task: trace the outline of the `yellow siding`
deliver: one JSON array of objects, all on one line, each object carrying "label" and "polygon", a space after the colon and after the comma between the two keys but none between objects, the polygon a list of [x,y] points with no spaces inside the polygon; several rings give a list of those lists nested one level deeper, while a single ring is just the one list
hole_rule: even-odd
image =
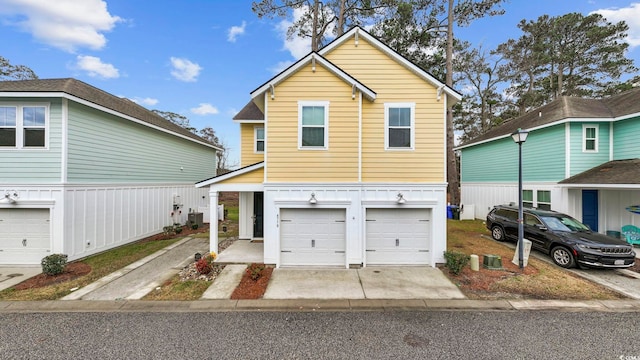
[{"label": "yellow siding", "polygon": [[[358,182],[358,97],[351,99],[352,87],[317,64],[315,74],[310,65],[308,65],[275,87],[275,100],[268,99],[267,136],[267,182]],[[298,150],[298,101],[329,101],[328,133],[328,150]]]},{"label": "yellow siding", "polygon": [[236,176],[220,182],[216,184],[259,184],[263,183],[264,179],[264,169],[260,168],[244,174]]},{"label": "yellow siding", "polygon": [[255,146],[254,141],[254,127],[264,127],[264,124],[249,124],[243,123],[240,124],[241,142],[240,149],[241,147],[241,162],[240,166],[242,167],[264,161],[264,153],[256,153],[254,150]]},{"label": "yellow siding", "polygon": [[[445,136],[444,95],[439,103],[436,98],[436,88],[407,69],[361,38],[356,48],[353,37],[324,56],[329,60],[377,93],[376,102],[363,101],[363,135],[362,182],[445,182]],[[411,151],[400,150],[384,151],[384,104],[390,102],[415,102],[415,150]]]}]

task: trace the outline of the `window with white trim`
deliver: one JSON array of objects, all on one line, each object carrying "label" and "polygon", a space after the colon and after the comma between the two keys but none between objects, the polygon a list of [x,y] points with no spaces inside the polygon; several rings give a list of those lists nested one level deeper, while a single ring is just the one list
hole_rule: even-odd
[{"label": "window with white trim", "polygon": [[523,190],[522,193],[522,197],[523,207],[532,208],[533,208],[534,203],[533,202],[533,190]]},{"label": "window with white trim", "polygon": [[551,192],[546,190],[538,190],[537,193],[537,208],[545,210],[551,210]]},{"label": "window with white trim", "polygon": [[583,125],[583,152],[598,152],[598,125]]},{"label": "window with white trim", "polygon": [[42,148],[46,147],[47,131],[47,106],[12,106],[0,105],[0,149],[7,148],[19,149],[26,148]]},{"label": "window with white trim", "polygon": [[255,127],[254,130],[254,140],[255,138],[254,144],[255,142],[254,151],[257,153],[263,153],[265,148],[265,136],[264,127]]},{"label": "window with white trim", "polygon": [[306,101],[302,101],[298,103],[299,119],[299,149],[316,149],[323,150],[328,148],[328,122],[329,102],[325,101],[314,102]]},{"label": "window with white trim", "polygon": [[415,103],[385,103],[385,149],[403,149],[410,150],[414,149],[414,123]]}]

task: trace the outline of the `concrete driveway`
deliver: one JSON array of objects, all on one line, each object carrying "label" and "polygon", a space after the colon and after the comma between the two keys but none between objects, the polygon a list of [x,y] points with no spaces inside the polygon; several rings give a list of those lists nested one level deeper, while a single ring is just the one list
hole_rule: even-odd
[{"label": "concrete driveway", "polygon": [[42,267],[39,265],[19,266],[0,266],[0,291],[9,288],[42,272]]}]

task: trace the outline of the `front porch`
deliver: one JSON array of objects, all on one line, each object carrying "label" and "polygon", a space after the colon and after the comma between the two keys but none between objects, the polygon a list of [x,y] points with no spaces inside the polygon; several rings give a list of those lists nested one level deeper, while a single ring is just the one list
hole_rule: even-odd
[{"label": "front porch", "polygon": [[264,258],[264,245],[262,241],[254,240],[236,240],[228,247],[220,252],[216,261],[216,263],[225,264],[239,264],[262,263]]}]

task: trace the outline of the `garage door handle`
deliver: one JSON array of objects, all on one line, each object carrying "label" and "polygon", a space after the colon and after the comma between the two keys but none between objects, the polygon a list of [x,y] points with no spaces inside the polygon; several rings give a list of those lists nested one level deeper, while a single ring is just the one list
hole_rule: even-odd
[{"label": "garage door handle", "polygon": [[335,251],[335,253],[345,253],[345,251]]},{"label": "garage door handle", "polygon": [[280,252],[285,253],[290,253],[293,251],[287,250],[283,250]]},{"label": "garage door handle", "polygon": [[312,248],[315,247],[315,240],[312,239],[311,242],[311,246]]},{"label": "garage door handle", "polygon": [[399,239],[396,239],[395,242],[395,246],[398,247],[399,247]]},{"label": "garage door handle", "polygon": [[22,244],[25,248],[27,245],[27,239],[23,239],[22,242]]}]

